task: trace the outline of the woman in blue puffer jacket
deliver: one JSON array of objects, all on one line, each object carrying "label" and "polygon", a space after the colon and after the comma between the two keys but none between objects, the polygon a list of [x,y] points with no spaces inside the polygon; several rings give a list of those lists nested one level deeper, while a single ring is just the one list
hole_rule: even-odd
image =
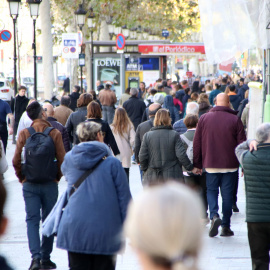
[{"label": "woman in blue puffer jacket", "polygon": [[77,134],[81,143],[73,147],[71,151],[67,153],[61,168],[64,175],[68,183],[68,195],[73,185],[84,172],[92,168],[103,158],[107,156],[84,181],[69,199],[62,216],[59,226],[57,238],[57,247],[68,251],[69,264],[70,270],[82,270],[86,269],[101,270],[115,270],[115,255],[120,248],[121,244],[121,239],[120,235],[126,215],[127,207],[131,197],[126,174],[120,162],[112,156],[111,152],[107,145],[103,143],[103,136],[100,124],[93,122],[85,122],[80,124],[77,129]]}]

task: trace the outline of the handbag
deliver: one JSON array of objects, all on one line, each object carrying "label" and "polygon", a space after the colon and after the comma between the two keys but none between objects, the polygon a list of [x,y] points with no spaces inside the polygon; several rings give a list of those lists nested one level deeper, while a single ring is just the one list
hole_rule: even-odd
[{"label": "handbag", "polygon": [[70,198],[79,187],[84,181],[100,164],[103,161],[107,158],[106,154],[101,160],[99,160],[95,166],[89,170],[85,171],[80,177],[72,186],[72,188],[69,194],[65,191],[55,205],[45,220],[42,225],[43,231],[42,229],[42,234],[48,237],[52,235],[57,235],[58,230],[64,210],[67,205]]},{"label": "handbag", "polygon": [[8,164],[5,153],[3,143],[1,139],[0,142],[0,149],[1,147],[0,151],[1,149],[0,154],[1,152],[0,161],[0,174],[4,174],[8,169]]}]

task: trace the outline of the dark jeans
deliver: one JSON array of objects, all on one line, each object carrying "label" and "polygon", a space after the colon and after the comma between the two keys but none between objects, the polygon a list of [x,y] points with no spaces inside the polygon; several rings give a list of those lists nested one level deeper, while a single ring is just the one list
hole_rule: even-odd
[{"label": "dark jeans", "polygon": [[86,254],[76,253],[72,252],[68,252],[69,265],[69,269],[72,270],[115,270],[115,263],[116,265],[115,257],[111,255],[106,255]]},{"label": "dark jeans", "polygon": [[201,175],[184,176],[185,183],[193,189],[197,191],[200,195],[202,199],[204,210],[204,214],[203,218],[207,218],[208,216],[207,211],[208,207],[207,196],[206,179],[206,175],[205,173]]},{"label": "dark jeans", "polygon": [[129,173],[130,169],[128,168],[124,168],[125,172],[127,176],[128,184],[129,182]]},{"label": "dark jeans", "polygon": [[140,174],[141,178],[141,182],[143,182],[143,171],[141,170],[141,166],[139,165]]},{"label": "dark jeans", "polygon": [[233,204],[235,205],[237,202],[237,196],[239,181],[239,173],[237,173],[237,177],[235,174],[236,179],[235,177],[235,181],[233,193]]},{"label": "dark jeans", "polygon": [[44,221],[52,209],[56,202],[58,197],[58,184],[55,182],[51,182],[43,184],[33,184],[26,181],[23,185],[23,195],[25,202],[26,218],[27,228],[27,232],[29,247],[31,253],[33,258],[40,258],[44,260],[50,259],[50,255],[52,251],[53,247],[54,236],[48,237],[42,236],[42,241],[40,245],[40,237],[39,230],[40,220]]},{"label": "dark jeans", "polygon": [[259,222],[253,223],[249,222],[247,223],[248,233],[248,237],[251,254],[252,262],[252,270],[269,270],[269,262],[270,240],[270,223],[263,223]]},{"label": "dark jeans", "polygon": [[14,144],[16,141],[16,137],[18,128],[18,124],[20,124],[18,122],[14,122],[13,135],[13,140]]},{"label": "dark jeans", "polygon": [[0,137],[3,143],[4,147],[4,150],[6,154],[7,140],[8,142],[8,136],[7,123],[0,123]]},{"label": "dark jeans", "polygon": [[222,227],[226,227],[230,228],[230,219],[232,214],[233,194],[235,184],[235,180],[237,177],[238,171],[230,173],[206,173],[207,194],[207,198],[209,206],[210,214],[210,219],[213,219],[213,215],[218,215],[219,205],[218,207],[218,203],[219,187],[221,191],[222,201],[222,211],[223,215],[222,222]]},{"label": "dark jeans", "polygon": [[115,110],[113,106],[103,106],[102,104],[102,116],[104,117],[102,117],[104,121],[108,122],[109,125],[112,124],[114,116]]}]

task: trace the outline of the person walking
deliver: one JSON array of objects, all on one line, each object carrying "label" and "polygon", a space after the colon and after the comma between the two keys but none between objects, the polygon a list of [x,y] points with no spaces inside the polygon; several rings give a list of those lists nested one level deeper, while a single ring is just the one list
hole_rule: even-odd
[{"label": "person walking", "polygon": [[115,93],[109,88],[111,88],[111,84],[107,83],[105,85],[105,89],[101,90],[98,96],[100,102],[102,106],[103,116],[103,120],[107,122],[110,124],[112,123],[114,116],[115,105],[117,101],[117,99]]},{"label": "person walking", "polygon": [[124,108],[120,107],[116,109],[114,118],[113,122],[110,126],[112,131],[118,147],[120,151],[120,160],[125,171],[127,175],[128,183],[129,181],[129,172],[131,165],[131,158],[133,154],[133,151],[135,139],[135,134],[134,127],[127,114]]},{"label": "person walking", "polygon": [[[40,242],[39,227],[40,221],[44,221],[52,209],[57,200],[58,194],[58,184],[62,175],[60,168],[64,158],[65,153],[61,133],[56,129],[52,128],[49,122],[45,121],[47,117],[45,112],[39,103],[35,101],[30,104],[27,108],[27,113],[29,117],[33,122],[30,128],[22,130],[18,137],[15,153],[12,161],[15,173],[22,185],[23,197],[24,197],[26,213],[27,233],[29,247],[32,257],[32,261],[29,270],[48,269],[56,269],[56,264],[51,261],[50,257],[53,247],[54,236],[48,237],[43,236]],[[21,157],[23,152],[24,160]]]},{"label": "person walking", "polygon": [[13,140],[12,144],[16,144],[16,139],[17,131],[20,119],[23,113],[24,113],[29,102],[29,100],[25,95],[27,90],[25,86],[20,86],[18,90],[18,93],[15,98],[12,98],[11,103],[11,110],[14,116],[15,121],[14,121]]},{"label": "person walking", "polygon": [[63,87],[62,87],[65,95],[65,93],[69,94],[70,92],[70,78],[68,77],[64,80],[63,85]]},{"label": "person walking", "polygon": [[117,156],[120,154],[119,148],[118,147],[114,136],[110,127],[108,123],[102,119],[102,114],[101,109],[98,103],[94,101],[91,101],[87,107],[87,122],[94,122],[100,124],[101,124],[101,128],[104,136],[104,143],[108,145],[111,149],[114,155]]},{"label": "person walking", "polygon": [[269,211],[270,199],[269,195],[270,191],[270,180],[268,171],[270,166],[270,123],[264,123],[257,128],[256,135],[256,140],[249,140],[244,142],[237,147],[235,151],[237,157],[244,171],[246,202],[246,220],[247,224],[249,245],[251,254],[252,264],[252,270],[269,270],[269,266],[270,260],[269,256],[270,248],[270,216]]},{"label": "person walking", "polygon": [[122,106],[126,100],[127,101],[131,96],[130,95],[130,87],[128,87],[127,89],[126,87],[125,93],[123,93],[119,101],[119,105]]},{"label": "person walking", "polygon": [[59,122],[64,126],[66,125],[67,120],[72,112],[73,112],[69,107],[71,100],[69,96],[64,96],[61,98],[60,105],[54,109],[54,116],[57,120]]},{"label": "person walking", "polygon": [[64,146],[66,152],[70,151],[71,147],[70,146],[69,137],[65,126],[64,126],[54,118],[54,112],[53,107],[50,103],[46,103],[43,105],[43,109],[45,110],[47,117],[47,119],[46,119],[51,125],[51,126],[60,131],[62,138],[62,139]]},{"label": "person walking", "polygon": [[138,89],[134,88],[132,88],[130,89],[130,93],[131,97],[128,100],[124,102],[123,107],[126,111],[128,115],[134,126],[135,130],[136,130],[138,126],[141,122],[143,114],[146,108],[146,106],[144,102],[136,96],[138,96]]},{"label": "person walking", "polygon": [[[217,105],[207,113],[201,116],[195,134],[193,142],[193,163],[195,167],[206,170],[207,197],[210,213],[211,225],[208,236],[213,237],[217,235],[219,226],[222,225],[222,229],[221,236],[231,236],[235,234],[230,228],[230,220],[232,213],[234,187],[238,184],[238,173],[239,163],[234,152],[236,146],[246,140],[244,128],[242,123],[236,112],[230,108],[230,103],[229,98],[226,94],[222,93],[217,96]],[[218,197],[220,187],[223,202],[222,207],[223,218],[221,220],[218,213]]]},{"label": "person walking", "polygon": [[[5,154],[6,152],[7,145],[8,139],[8,135],[12,135],[13,133],[14,121],[14,117],[12,113],[11,109],[8,103],[0,99],[0,139],[2,140],[4,148]],[[9,118],[10,122],[9,126],[9,130],[8,132],[7,125],[7,117]]]},{"label": "person walking", "polygon": [[164,185],[157,186],[146,190],[138,196],[134,202],[130,205],[124,227],[125,236],[129,238],[132,247],[139,260],[143,270],[159,270],[163,269],[180,270],[199,270],[198,264],[199,256],[202,243],[202,227],[200,223],[201,204],[198,198],[194,192],[184,185],[173,182],[169,182]]},{"label": "person walking", "polygon": [[[184,119],[180,119],[180,120],[174,123],[173,128],[174,130],[178,132],[179,136],[187,131],[187,128],[185,124],[184,123]],[[199,109],[199,105],[195,102],[188,102],[187,105],[186,110],[186,114],[191,114],[198,115]]]},{"label": "person walking", "polygon": [[163,107],[169,110],[171,119],[172,121],[171,120],[172,125],[177,121],[180,119],[179,110],[178,111],[175,105],[174,106],[173,97],[171,95],[167,95],[164,100],[164,105]]},{"label": "person walking", "polygon": [[136,161],[139,165],[141,180],[142,181],[143,172],[142,172],[139,159],[139,154],[141,146],[143,140],[144,134],[151,130],[151,129],[154,125],[154,120],[156,112],[161,108],[161,105],[158,103],[154,103],[149,106],[149,120],[146,121],[141,123],[137,128],[135,136],[135,142],[134,151],[135,159]]},{"label": "person walking", "polygon": [[[183,166],[183,172],[185,183],[200,194],[203,204],[203,213],[202,218],[205,223],[208,223],[209,221],[207,212],[208,208],[207,196],[206,179],[206,175],[205,171],[200,174],[197,175],[187,171]],[[186,151],[186,153],[191,162],[193,163],[193,141],[198,121],[199,121],[198,115],[191,114],[187,114],[184,120],[184,123],[187,128],[187,130],[184,134],[180,135],[180,137],[185,147]]]},{"label": "person walking", "polygon": [[189,171],[197,174],[197,169],[193,167],[193,165],[187,157],[185,148],[177,132],[172,129],[170,116],[168,110],[164,109],[159,109],[155,116],[154,127],[144,135],[143,140],[139,154],[139,158],[141,169],[143,172],[143,185],[150,185],[160,181],[163,181],[169,179],[175,179],[179,181],[183,181],[182,165]]},{"label": "person walking", "polygon": [[79,123],[83,122],[86,120],[87,116],[87,106],[93,99],[92,95],[88,93],[83,93],[85,94],[81,94],[77,102],[78,108],[78,110],[70,115],[66,123],[67,133],[68,131],[70,142],[74,145],[79,143],[79,141],[76,134],[76,129]]},{"label": "person walking", "polygon": [[229,88],[229,92],[228,95],[230,99],[230,103],[232,104],[234,110],[237,111],[241,101],[241,96],[236,94],[236,90],[235,85],[229,85],[228,88]]},{"label": "person walking", "polygon": [[199,108],[199,117],[200,117],[204,114],[208,112],[212,107],[210,104],[209,99],[207,94],[203,93],[202,92],[199,96],[198,100]]},{"label": "person walking", "polygon": [[69,270],[89,269],[96,270],[114,270],[116,261],[115,257],[121,246],[121,239],[120,235],[123,223],[126,217],[127,207],[130,200],[131,196],[125,172],[121,165],[120,161],[113,157],[109,148],[103,142],[103,135],[100,124],[93,122],[85,122],[78,125],[77,130],[78,137],[81,143],[73,148],[70,152],[66,154],[62,167],[63,175],[66,176],[68,187],[68,195],[72,189],[73,184],[77,181],[79,176],[90,170],[93,170],[86,178],[81,185],[68,200],[59,225],[57,236],[57,247],[68,251]]},{"label": "person walking", "polygon": [[80,86],[76,85],[73,88],[73,90],[71,94],[69,95],[70,99],[70,101],[69,108],[73,111],[75,111],[77,107],[77,100],[79,99],[80,95],[80,93],[79,93],[81,89]]}]

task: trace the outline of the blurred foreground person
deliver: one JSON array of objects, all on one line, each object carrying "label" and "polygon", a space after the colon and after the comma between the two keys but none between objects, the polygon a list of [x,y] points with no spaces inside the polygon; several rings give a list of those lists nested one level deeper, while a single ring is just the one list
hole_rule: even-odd
[{"label": "blurred foreground person", "polygon": [[202,240],[202,228],[200,224],[201,209],[199,200],[195,193],[185,186],[174,182],[170,182],[164,185],[149,188],[139,195],[134,202],[130,205],[125,225],[125,234],[130,239],[131,244],[137,255],[141,264],[143,270],[198,270],[197,264]]},{"label": "blurred foreground person", "polygon": [[264,123],[258,127],[256,134],[256,141],[249,140],[239,145],[235,151],[238,159],[244,170],[246,198],[246,219],[248,231],[248,237],[252,261],[252,270],[269,270],[270,234],[270,215],[269,211],[270,201],[270,179],[269,175],[270,159],[270,123]]},{"label": "blurred foreground person", "polygon": [[119,107],[115,111],[114,119],[111,128],[119,149],[120,151],[120,160],[125,171],[127,175],[128,183],[129,181],[129,172],[131,165],[131,158],[133,154],[133,151],[135,139],[135,132],[134,127],[127,114],[124,108]]},{"label": "blurred foreground person", "polygon": [[[4,208],[7,196],[5,186],[4,188],[2,176],[0,173],[0,238],[5,232],[7,227],[8,221],[4,214]],[[4,257],[0,256],[0,269],[3,270],[12,270],[8,264],[7,263]]]},{"label": "blurred foreground person", "polygon": [[66,155],[61,169],[68,183],[68,191],[72,190],[79,177],[85,173],[89,173],[80,186],[69,199],[62,216],[59,226],[57,237],[57,247],[68,251],[69,267],[70,270],[115,270],[115,256],[121,245],[120,233],[126,216],[127,206],[131,198],[131,196],[125,172],[118,160],[112,156],[110,149],[103,142],[103,135],[101,129],[101,125],[94,122],[83,122],[77,128],[77,134],[81,143],[77,145],[69,152]]},{"label": "blurred foreground person", "polygon": [[156,181],[170,179],[176,179],[183,181],[182,165],[189,171],[197,174],[197,169],[193,167],[193,165],[187,157],[185,148],[177,132],[172,129],[170,115],[167,109],[161,109],[155,114],[154,127],[144,135],[143,140],[139,154],[139,158],[141,169],[143,172],[143,184],[146,185],[155,183]]}]

